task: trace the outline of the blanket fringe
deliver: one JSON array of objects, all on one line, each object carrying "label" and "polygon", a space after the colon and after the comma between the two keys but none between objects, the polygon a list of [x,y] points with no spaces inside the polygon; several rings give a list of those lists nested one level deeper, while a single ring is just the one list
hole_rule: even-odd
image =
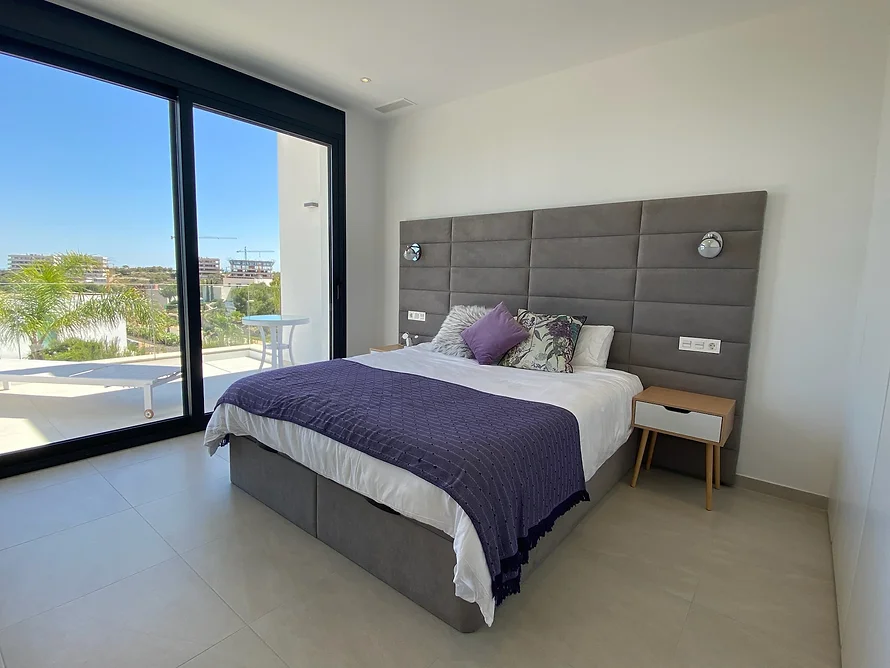
[{"label": "blanket fringe", "polygon": [[521,574],[521,567],[529,562],[529,552],[537,545],[541,538],[552,530],[557,520],[575,506],[582,502],[590,501],[590,497],[586,489],[581,489],[573,494],[554,509],[549,516],[530,529],[527,536],[518,538],[518,551],[513,555],[501,560],[501,572],[492,581],[492,591],[495,601],[497,607],[509,596],[520,592]]}]

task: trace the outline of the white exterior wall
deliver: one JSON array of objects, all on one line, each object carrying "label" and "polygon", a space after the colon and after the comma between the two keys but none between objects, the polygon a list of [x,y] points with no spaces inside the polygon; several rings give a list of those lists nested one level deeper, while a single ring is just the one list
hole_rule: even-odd
[{"label": "white exterior wall", "polygon": [[[76,336],[61,338],[77,338],[85,340],[106,341],[116,344],[121,351],[125,351],[127,346],[127,331],[126,324],[122,319],[115,326],[107,327],[94,327]],[[27,359],[30,354],[30,343],[23,338],[15,345],[0,344],[0,359]]]},{"label": "white exterior wall", "polygon": [[[311,326],[298,328],[294,336],[295,361],[325,360],[329,353],[328,297],[329,283],[329,211],[327,150],[312,143],[279,134],[279,203],[282,291],[282,312],[289,314],[305,314],[312,318]],[[383,123],[358,111],[349,111],[347,119],[347,355],[367,353],[368,348],[384,341],[382,300],[384,271],[383,206]],[[302,205],[308,201],[319,201],[319,208],[307,208]]]},{"label": "white exterior wall", "polygon": [[386,150],[386,342],[396,341],[398,298],[398,220],[757,189],[769,190],[738,473],[827,496],[843,431],[845,363],[868,226],[883,86],[886,22],[877,2],[854,0],[800,9],[677,40],[426,110],[421,109],[391,121]]},{"label": "white exterior wall", "polygon": [[[281,294],[282,314],[309,316],[311,324],[295,328],[293,340],[293,361],[297,363],[325,360],[329,358],[329,225],[327,148],[289,135],[278,134],[278,156]],[[305,207],[304,202],[319,202],[319,207]]]}]

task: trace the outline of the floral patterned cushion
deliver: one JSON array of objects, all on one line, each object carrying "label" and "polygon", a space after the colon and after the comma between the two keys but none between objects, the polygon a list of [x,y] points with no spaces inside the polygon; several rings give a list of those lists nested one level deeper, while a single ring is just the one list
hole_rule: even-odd
[{"label": "floral patterned cushion", "polygon": [[581,329],[586,321],[586,316],[577,317],[565,315],[551,315],[534,313],[520,308],[515,320],[531,333],[528,338],[508,351],[500,362],[501,366],[553,372],[573,373],[571,362]]}]

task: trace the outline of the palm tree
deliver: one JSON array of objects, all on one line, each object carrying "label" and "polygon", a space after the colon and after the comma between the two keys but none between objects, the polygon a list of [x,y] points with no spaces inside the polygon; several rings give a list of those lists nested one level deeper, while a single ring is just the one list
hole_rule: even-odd
[{"label": "palm tree", "polygon": [[0,293],[0,342],[14,345],[23,338],[29,341],[32,359],[42,359],[45,346],[53,337],[82,335],[98,327],[113,326],[122,319],[148,324],[155,319],[156,315],[149,300],[133,287],[120,289],[109,286],[96,292],[97,285],[84,283],[84,274],[99,267],[98,262],[90,256],[70,251],[50,259],[36,261],[8,275],[6,290]]}]

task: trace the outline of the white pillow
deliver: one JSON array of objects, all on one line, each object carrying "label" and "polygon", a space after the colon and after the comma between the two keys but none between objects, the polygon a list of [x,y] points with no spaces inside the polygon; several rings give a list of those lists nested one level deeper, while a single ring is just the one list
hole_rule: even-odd
[{"label": "white pillow", "polygon": [[584,325],[581,330],[571,362],[573,366],[583,366],[606,367],[610,349],[614,334],[614,326],[590,325]]},{"label": "white pillow", "polygon": [[458,305],[452,307],[449,312],[435,337],[431,341],[432,346],[437,352],[448,355],[472,359],[474,355],[460,334],[464,330],[486,315],[492,309],[487,307],[472,305]]}]

